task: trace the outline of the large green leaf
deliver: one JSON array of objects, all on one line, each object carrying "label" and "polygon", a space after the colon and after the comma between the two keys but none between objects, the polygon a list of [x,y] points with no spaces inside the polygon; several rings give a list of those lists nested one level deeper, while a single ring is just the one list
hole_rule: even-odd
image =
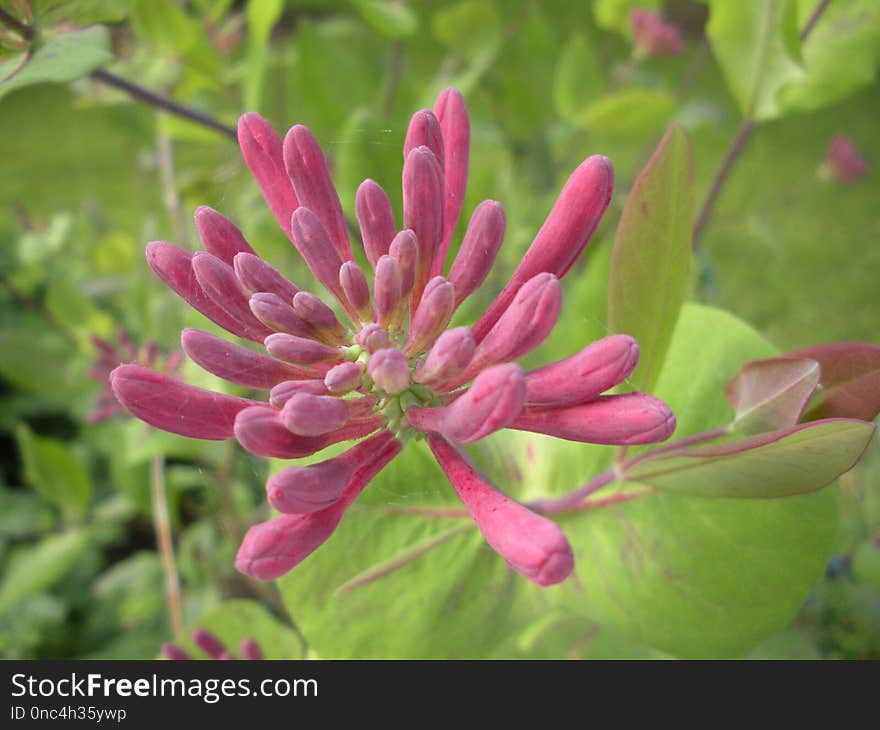
[{"label": "large green leaf", "polygon": [[604,80],[593,49],[584,34],[575,31],[561,50],[554,72],[553,95],[554,106],[557,113],[572,124],[581,124],[586,106],[602,91]]},{"label": "large green leaf", "polygon": [[675,109],[675,99],[670,92],[634,87],[608,93],[590,102],[578,117],[577,123],[594,133],[616,138],[623,137],[637,137],[641,139],[667,124]]},{"label": "large green leaf", "polygon": [[612,332],[628,334],[637,339],[641,352],[640,363],[631,379],[637,389],[650,391],[659,374],[681,306],[688,293],[694,197],[693,169],[689,143],[682,129],[674,125],[664,137],[651,159],[634,184],[618,226],[612,257],[608,298],[608,324]]},{"label": "large green leaf", "polygon": [[93,26],[84,29],[53,36],[35,50],[27,62],[15,73],[0,84],[0,98],[14,90],[29,85],[46,82],[65,83],[82,77],[113,60],[108,30],[101,26]]},{"label": "large green leaf", "polygon": [[727,0],[713,0],[710,4],[710,14],[707,30],[710,43],[743,116],[763,120],[778,116],[782,111],[778,98],[781,89],[801,79],[804,74],[800,61],[800,46],[797,23],[797,0],[765,0],[761,2],[731,2]]}]

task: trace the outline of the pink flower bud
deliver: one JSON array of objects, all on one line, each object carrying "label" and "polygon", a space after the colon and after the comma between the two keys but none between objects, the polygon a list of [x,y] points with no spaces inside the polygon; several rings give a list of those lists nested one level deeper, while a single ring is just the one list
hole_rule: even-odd
[{"label": "pink flower bud", "polygon": [[440,249],[431,274],[438,275],[442,272],[449,244],[458,221],[464,200],[468,171],[468,163],[470,140],[470,128],[468,112],[463,97],[457,89],[448,88],[441,92],[435,103],[434,112],[441,126],[444,145],[444,223]]},{"label": "pink flower bud", "polygon": [[652,443],[665,440],[673,433],[676,424],[674,415],[666,404],[656,398],[640,393],[630,393],[621,395],[603,396],[585,404],[560,408],[525,407],[510,426],[515,429],[540,433],[573,441],[612,445],[632,445]]},{"label": "pink flower bud", "polygon": [[403,192],[404,228],[412,230],[416,236],[418,247],[418,259],[414,286],[410,298],[410,309],[415,310],[421,298],[422,292],[430,277],[432,262],[438,250],[443,228],[443,173],[436,156],[425,146],[415,148],[409,152],[403,169]]},{"label": "pink flower bud", "polygon": [[409,370],[406,356],[399,350],[395,348],[388,348],[377,351],[372,355],[368,364],[368,373],[376,385],[388,394],[396,394],[409,387]]},{"label": "pink flower bud", "polygon": [[415,382],[428,384],[440,382],[453,377],[462,372],[471,361],[476,347],[474,340],[469,328],[465,327],[459,327],[445,331],[441,334],[431,349],[426,359],[415,371],[414,378]]},{"label": "pink flower bud", "polygon": [[639,349],[635,340],[627,335],[614,335],[594,342],[579,352],[565,359],[526,373],[526,401],[529,405],[552,406],[556,407],[580,404],[592,400],[630,375],[638,363]]},{"label": "pink flower bud", "polygon": [[189,328],[182,331],[181,342],[184,352],[203,369],[230,382],[253,388],[268,389],[285,380],[319,375],[320,373],[304,368],[295,367],[247,348],[234,344],[203,331]]},{"label": "pink flower bud", "polygon": [[482,284],[491,269],[504,236],[506,223],[503,207],[497,201],[487,200],[478,205],[471,218],[461,246],[449,274],[449,280],[455,288],[457,306]]},{"label": "pink flower bud", "polygon": [[402,278],[400,269],[395,259],[387,255],[383,255],[377,262],[375,270],[374,293],[374,304],[379,324],[384,327],[395,327],[399,322],[401,313],[402,293]]},{"label": "pink flower bud", "polygon": [[164,283],[194,308],[209,319],[235,335],[255,341],[263,341],[247,325],[229,314],[209,297],[200,286],[192,267],[192,256],[183,250],[164,241],[153,241],[146,246],[146,259],[151,268]]},{"label": "pink flower bud", "polygon": [[405,229],[396,235],[389,248],[389,253],[397,262],[401,272],[402,282],[402,296],[407,297],[413,288],[418,264],[418,245],[415,235],[411,230]]},{"label": "pink flower bud", "polygon": [[544,272],[550,273],[559,278],[563,277],[579,257],[592,236],[610,202],[613,188],[613,169],[609,160],[601,156],[593,156],[586,159],[568,179],[548,217],[508,283],[473,328],[475,340],[480,343],[505,311],[523,284],[538,274]]},{"label": "pink flower bud", "polygon": [[297,316],[309,325],[318,339],[331,344],[344,344],[346,331],[336,317],[332,309],[310,292],[299,291],[292,300],[293,309]]},{"label": "pink flower bud", "polygon": [[248,243],[239,229],[228,219],[218,212],[206,206],[200,206],[195,213],[195,221],[201,242],[206,251],[220,259],[230,266],[236,254],[244,252],[254,256],[255,253]]},{"label": "pink flower bud", "polygon": [[324,383],[330,393],[335,394],[343,394],[359,387],[362,383],[362,372],[360,366],[352,362],[344,362],[331,368],[325,376]]},{"label": "pink flower bud", "polygon": [[854,182],[863,176],[868,170],[868,166],[850,139],[842,135],[833,137],[829,147],[826,159],[826,167],[835,179],[842,182]]},{"label": "pink flower bud", "polygon": [[245,536],[236,558],[236,567],[240,572],[261,579],[268,580],[276,578],[292,569],[328,539],[338,525],[348,507],[379,471],[400,452],[400,443],[393,439],[382,446],[374,446],[374,459],[357,469],[339,499],[326,509],[303,515],[283,515],[251,527]]},{"label": "pink flower bud", "polygon": [[273,293],[289,303],[299,290],[293,283],[289,281],[275,269],[258,256],[248,253],[241,253],[234,256],[233,265],[236,276],[246,291],[252,294],[259,293]]},{"label": "pink flower bud", "polygon": [[266,201],[285,233],[290,237],[290,222],[292,213],[299,205],[290,179],[284,166],[281,138],[266,120],[255,113],[250,112],[240,116],[238,124],[238,141],[245,161],[252,173]]},{"label": "pink flower bud", "polygon": [[254,316],[271,330],[293,334],[302,337],[312,337],[314,333],[310,326],[296,314],[291,304],[276,294],[262,292],[252,295],[249,301],[249,306]]},{"label": "pink flower bud", "polygon": [[348,261],[343,264],[339,271],[339,283],[348,302],[360,317],[361,321],[370,321],[372,317],[369,286],[362,270],[354,261]]},{"label": "pink flower bud", "polygon": [[301,206],[313,211],[325,229],[341,261],[353,260],[348,233],[341,205],[321,148],[309,129],[301,125],[296,125],[289,130],[284,140],[283,147],[284,163]]},{"label": "pink flower bud", "polygon": [[287,401],[297,393],[308,393],[314,395],[327,395],[328,393],[322,379],[311,379],[309,380],[289,380],[278,384],[271,389],[269,396],[269,402],[274,408],[281,409]]},{"label": "pink flower bud", "polygon": [[292,215],[291,226],[294,244],[319,282],[339,299],[344,298],[339,282],[339,272],[342,262],[319,218],[309,208],[301,207]]},{"label": "pink flower bud", "polygon": [[184,651],[175,645],[170,643],[166,643],[162,645],[160,650],[162,655],[169,660],[181,660],[188,661],[192,659],[192,657]]},{"label": "pink flower bud", "polygon": [[240,644],[240,652],[243,659],[246,660],[259,661],[265,659],[261,649],[254,639],[250,638],[244,638]]},{"label": "pink flower bud", "polygon": [[658,14],[645,10],[633,10],[630,14],[630,18],[637,55],[644,57],[667,57],[681,54],[684,50],[684,43],[678,27],[665,21]]},{"label": "pink flower bud", "polygon": [[193,642],[208,655],[211,659],[222,659],[227,652],[225,647],[221,641],[213,634],[203,629],[197,629],[192,632],[191,638]]},{"label": "pink flower bud", "polygon": [[403,156],[404,162],[412,150],[421,146],[427,147],[435,156],[440,165],[440,169],[443,170],[444,154],[444,149],[442,129],[438,120],[434,113],[428,110],[419,110],[411,117],[403,147]]},{"label": "pink flower bud", "polygon": [[408,355],[418,354],[428,349],[446,328],[455,310],[455,293],[452,285],[441,276],[437,276],[430,281],[425,289],[423,296],[411,323],[409,337],[403,351]]},{"label": "pink flower bud", "polygon": [[380,324],[370,323],[358,332],[355,338],[356,342],[369,353],[374,353],[381,349],[387,348],[392,346],[391,340],[387,331]]},{"label": "pink flower bud", "polygon": [[118,366],[110,375],[110,385],[114,394],[121,404],[135,416],[155,427],[188,437],[212,440],[222,440],[232,436],[235,418],[240,411],[256,404],[253,400],[235,397],[200,389],[163,374],[133,364]]},{"label": "pink flower bud", "polygon": [[488,544],[505,559],[514,570],[538,585],[549,586],[563,581],[573,572],[574,556],[570,545],[561,529],[553,522],[532,512],[495,489],[460,450],[438,435],[429,435],[428,444]]},{"label": "pink flower bud", "polygon": [[465,443],[476,441],[512,424],[522,410],[525,396],[524,372],[516,364],[508,363],[488,368],[479,374],[470,388],[449,406],[434,408],[413,407],[407,410],[407,418],[414,427],[427,432],[438,432],[458,442]]},{"label": "pink flower bud", "polygon": [[388,253],[388,248],[397,231],[390,202],[384,190],[375,181],[367,179],[359,187],[356,194],[355,211],[361,230],[364,246],[368,261],[374,269],[380,257]]},{"label": "pink flower bud", "polygon": [[267,337],[264,342],[265,347],[272,356],[289,362],[303,364],[319,363],[339,360],[341,355],[339,349],[310,339],[282,333],[276,333]]},{"label": "pink flower bud", "polygon": [[253,316],[249,306],[249,299],[235,275],[233,268],[212,255],[205,253],[196,253],[192,259],[192,267],[199,285],[211,300],[245,328],[249,335],[248,340],[261,336],[265,338],[271,331]]},{"label": "pink flower bud", "polygon": [[281,412],[281,418],[286,428],[293,433],[303,436],[320,436],[336,430],[345,424],[349,419],[349,410],[346,404],[342,399],[327,395],[313,395],[306,393],[299,393],[292,396],[284,405]]},{"label": "pink flower bud", "polygon": [[285,514],[306,514],[326,509],[339,500],[355,472],[374,458],[377,450],[388,446],[392,439],[386,430],[333,458],[322,462],[305,466],[292,466],[284,469],[271,476],[266,485],[269,503],[274,509]]}]

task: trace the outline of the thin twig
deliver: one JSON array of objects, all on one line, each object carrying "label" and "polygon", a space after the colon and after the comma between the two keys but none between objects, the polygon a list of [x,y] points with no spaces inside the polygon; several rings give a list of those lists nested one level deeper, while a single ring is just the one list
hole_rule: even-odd
[{"label": "thin twig", "polygon": [[154,529],[163,567],[166,605],[175,640],[180,641],[185,639],[179,578],[175,559],[166,491],[164,467],[164,456],[154,455],[150,464],[150,473],[151,495]]},{"label": "thin twig", "polygon": [[825,11],[832,0],[822,0],[808,19],[800,33],[800,39],[802,42],[806,40]]},{"label": "thin twig", "polygon": [[28,41],[33,39],[35,35],[33,28],[23,23],[3,9],[0,9],[0,21],[23,38]]}]

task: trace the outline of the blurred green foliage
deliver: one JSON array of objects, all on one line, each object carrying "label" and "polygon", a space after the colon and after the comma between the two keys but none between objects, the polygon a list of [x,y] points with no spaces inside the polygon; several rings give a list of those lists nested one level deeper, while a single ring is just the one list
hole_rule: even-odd
[{"label": "blurred green foliage", "polygon": [[[534,362],[562,357],[610,330],[606,300],[614,234],[632,183],[671,123],[690,141],[697,208],[703,200],[744,117],[757,125],[725,184],[692,266],[669,274],[676,294],[725,309],[762,333],[715,309],[687,306],[654,389],[674,406],[683,435],[730,420],[720,389],[746,359],[832,340],[878,341],[878,211],[880,6],[871,0],[835,0],[802,42],[818,0],[771,0],[763,3],[522,0],[119,0],[1,0],[0,9],[36,30],[31,45],[9,26],[0,31],[0,438],[0,654],[7,657],[152,657],[171,636],[152,524],[150,472],[163,463],[187,625],[206,625],[231,646],[250,634],[273,656],[422,656],[621,657],[681,655],[776,657],[880,657],[880,593],[877,539],[880,529],[880,450],[876,442],[858,467],[822,493],[769,503],[715,501],[664,495],[566,524],[578,551],[581,591],[540,591],[513,576],[472,530],[392,512],[398,507],[447,505],[451,492],[426,452],[414,447],[374,484],[328,546],[275,586],[255,585],[233,571],[232,560],[243,529],[269,514],[262,489],[268,465],[230,444],[204,443],[156,432],[123,416],[93,425],[87,420],[99,388],[85,376],[95,355],[90,336],[114,337],[117,328],[172,351],[183,326],[213,327],[159,284],[143,261],[144,243],[161,238],[194,249],[193,209],[209,204],[239,223],[258,252],[306,288],[312,279],[276,225],[229,138],[191,121],[156,109],[89,75],[100,67],[232,126],[240,112],[254,108],[281,130],[300,122],[313,129],[331,163],[344,210],[353,219],[354,190],[366,176],[382,184],[399,212],[400,151],[409,115],[452,84],[467,96],[472,122],[471,167],[464,216],[483,198],[499,199],[507,209],[507,238],[486,287],[469,302],[462,321],[481,311],[519,261],[569,173],[589,154],[602,153],[615,163],[618,190],[584,261],[565,280],[564,317]],[[479,456],[496,479],[522,499],[560,492],[608,467],[612,449],[513,438],[516,460],[494,439]],[[685,33],[686,51],[670,59],[635,59],[628,16],[634,8],[661,8]],[[837,132],[849,135],[873,169],[848,185],[821,173],[828,142]],[[181,376],[195,385],[235,391],[188,362]],[[538,461],[518,463],[531,441]],[[651,610],[652,620],[631,613],[630,603]],[[368,582],[400,560],[405,567]],[[670,337],[675,316],[659,327]]]}]

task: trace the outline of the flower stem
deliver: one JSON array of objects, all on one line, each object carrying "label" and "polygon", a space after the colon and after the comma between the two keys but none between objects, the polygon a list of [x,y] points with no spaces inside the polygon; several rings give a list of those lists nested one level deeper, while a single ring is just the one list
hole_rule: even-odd
[{"label": "flower stem", "polygon": [[150,481],[154,531],[163,566],[166,605],[175,641],[184,640],[184,630],[180,586],[174,552],[166,490],[163,455],[154,455],[150,464]]}]

